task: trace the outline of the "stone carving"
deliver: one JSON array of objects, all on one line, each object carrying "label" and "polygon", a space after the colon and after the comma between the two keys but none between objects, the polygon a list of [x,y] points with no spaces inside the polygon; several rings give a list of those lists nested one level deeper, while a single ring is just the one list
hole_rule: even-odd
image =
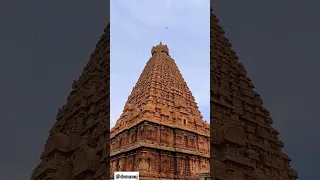
[{"label": "stone carving", "polygon": [[292,180],[298,177],[297,173],[290,173],[288,169],[291,169],[289,163],[288,158],[280,151],[284,144],[278,140],[277,135],[280,134],[271,127],[272,121],[267,110],[262,107],[263,103],[258,93],[254,92],[254,87],[247,75],[247,73],[242,64],[238,62],[238,58],[227,39],[222,28],[218,25],[218,21],[211,8],[211,66],[210,70],[211,88],[211,129],[213,136],[210,141],[211,155],[213,166],[211,166],[211,176],[217,179],[240,179],[254,180],[275,179]]},{"label": "stone carving", "polygon": [[56,121],[50,131],[50,135],[47,140],[44,150],[41,156],[41,162],[33,172],[31,176],[31,180],[49,179],[58,180],[80,180],[84,179],[97,180],[103,180],[110,176],[110,172],[104,164],[109,163],[109,146],[105,145],[109,143],[109,127],[106,122],[109,118],[109,114],[105,112],[109,107],[109,97],[107,96],[109,89],[109,32],[110,26],[108,24],[97,45],[91,56],[90,60],[84,69],[80,78],[73,82],[71,91],[66,103],[58,112]]},{"label": "stone carving", "polygon": [[[129,164],[122,163],[118,164],[114,163],[122,159],[122,157],[133,159],[134,166],[140,173],[140,177],[146,179],[199,179],[199,175],[200,171],[209,171],[210,167],[209,160],[209,125],[202,118],[195,101],[189,89],[177,67],[174,60],[170,57],[168,47],[161,43],[151,49],[152,56],[146,65],[137,83],[127,101],[121,118],[111,130],[111,144],[112,148],[111,155],[111,161],[113,166],[118,166],[114,169],[122,168],[127,171],[132,168]],[[121,119],[127,111],[134,108],[141,109],[141,116],[132,116],[124,123]],[[119,138],[128,132],[132,136],[121,139],[134,138],[129,144],[123,145],[121,149],[115,148]],[[196,159],[201,159],[201,161],[196,162]],[[113,176],[111,173],[110,177],[112,180]],[[118,128],[121,123],[122,127]]]},{"label": "stone carving", "polygon": [[66,163],[65,161],[59,170],[58,169],[58,173],[57,175],[58,179],[65,180],[72,179],[72,168],[73,170],[72,162],[70,161],[66,161]]},{"label": "stone carving", "polygon": [[242,129],[239,127],[227,125],[226,125],[222,127],[221,127],[218,132],[219,132],[219,137],[223,139],[221,140],[225,140],[230,142],[235,143],[241,146],[244,146],[245,144],[244,139],[245,141],[245,135]]}]

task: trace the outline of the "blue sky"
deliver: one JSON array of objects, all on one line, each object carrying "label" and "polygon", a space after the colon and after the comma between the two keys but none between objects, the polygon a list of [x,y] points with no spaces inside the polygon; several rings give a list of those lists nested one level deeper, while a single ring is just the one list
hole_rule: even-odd
[{"label": "blue sky", "polygon": [[114,127],[116,120],[120,117],[126,101],[148,60],[151,56],[150,49],[161,41],[168,46],[171,56],[176,62],[195,99],[204,118],[208,123],[210,120],[210,75],[209,71],[210,59],[210,7],[209,0],[125,0],[111,0],[111,30],[110,34],[111,42],[110,50],[111,70],[110,85],[111,89],[110,96],[111,100],[110,113],[110,126]]}]

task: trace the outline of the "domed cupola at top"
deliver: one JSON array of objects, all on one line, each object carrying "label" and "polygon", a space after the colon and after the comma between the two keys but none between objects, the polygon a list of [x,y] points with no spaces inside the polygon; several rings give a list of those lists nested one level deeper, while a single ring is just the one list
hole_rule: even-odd
[{"label": "domed cupola at top", "polygon": [[160,44],[156,46],[153,46],[151,50],[151,54],[154,55],[156,53],[166,53],[164,54],[169,55],[169,50],[167,46],[168,45],[163,45],[161,41]]}]

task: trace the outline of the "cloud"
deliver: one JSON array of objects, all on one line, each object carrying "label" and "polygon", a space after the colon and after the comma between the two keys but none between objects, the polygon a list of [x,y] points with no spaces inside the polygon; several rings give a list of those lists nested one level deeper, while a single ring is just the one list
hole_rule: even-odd
[{"label": "cloud", "polygon": [[[209,22],[207,18],[202,18],[205,14],[209,17],[209,0],[152,0],[118,0],[116,1],[111,1],[111,7],[120,7],[122,11],[125,11],[131,15],[130,19],[134,20],[147,26],[161,27],[180,28],[186,28],[185,31],[198,31],[199,29],[193,27],[203,27],[204,24],[209,26]],[[118,11],[115,8],[114,11]],[[111,8],[111,13],[113,10]]]}]

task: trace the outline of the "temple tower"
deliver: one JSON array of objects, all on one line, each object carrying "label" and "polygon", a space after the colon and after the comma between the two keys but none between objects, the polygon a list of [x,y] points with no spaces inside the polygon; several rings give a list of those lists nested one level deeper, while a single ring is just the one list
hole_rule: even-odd
[{"label": "temple tower", "polygon": [[272,121],[269,112],[263,106],[263,102],[259,94],[254,91],[254,86],[251,81],[247,76],[247,73],[242,64],[238,62],[238,57],[231,47],[230,43],[225,36],[224,32],[218,24],[218,20],[211,10],[211,73],[211,138],[211,173],[212,179],[221,180],[295,180],[298,176],[296,172],[290,167],[289,163],[291,160],[282,150],[284,144],[278,138],[279,132],[271,127]]},{"label": "temple tower", "polygon": [[140,171],[140,179],[199,179],[198,172],[205,171],[209,171],[210,143],[210,129],[209,124],[204,121],[196,103],[174,60],[170,57],[168,47],[161,43],[151,49],[152,56],[147,63],[141,75],[133,89],[125,105],[123,112],[112,129],[110,137],[111,149],[111,169],[110,178],[113,178],[114,171]]},{"label": "temple tower", "polygon": [[110,175],[108,170],[109,158],[109,112],[109,80],[110,76],[109,69],[109,33],[110,26],[108,24],[88,63],[85,67],[79,80],[73,82],[71,92],[67,99],[67,103],[60,109],[56,117],[56,121],[50,131],[50,134],[45,145],[43,153],[41,155],[41,162],[32,173],[31,180],[107,180]]}]

